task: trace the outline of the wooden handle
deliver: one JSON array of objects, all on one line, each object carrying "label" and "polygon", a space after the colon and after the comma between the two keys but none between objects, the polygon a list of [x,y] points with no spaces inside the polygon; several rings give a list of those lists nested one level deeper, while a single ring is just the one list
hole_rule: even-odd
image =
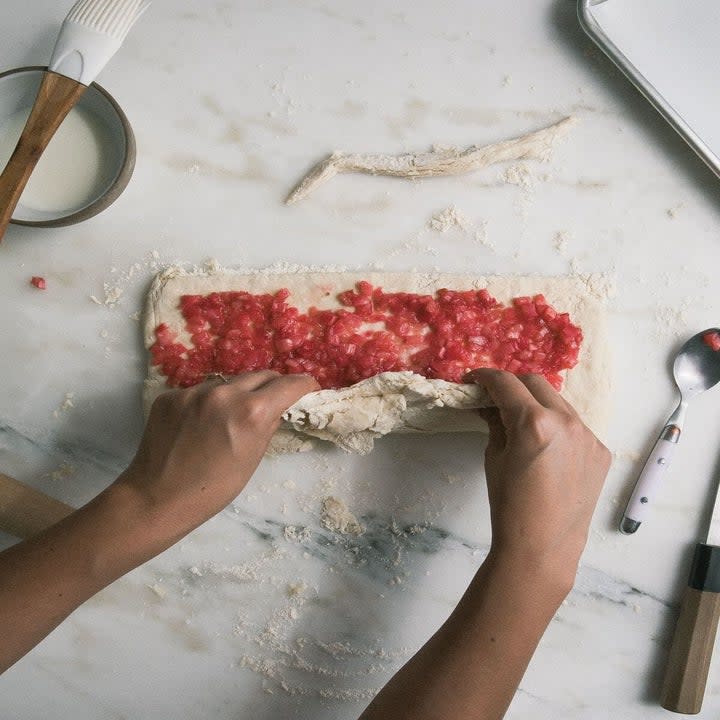
[{"label": "wooden handle", "polygon": [[720,614],[720,594],[717,590],[720,548],[701,544],[697,546],[689,586],[686,588],[674,634],[664,680],[661,704],[665,709],[684,714],[697,714],[701,710]]},{"label": "wooden handle", "polygon": [[88,87],[75,80],[53,72],[45,72],[32,110],[16,147],[0,177],[0,242],[6,230],[16,206],[29,179],[39,159],[58,128],[66,116]]},{"label": "wooden handle", "polygon": [[73,512],[73,508],[45,494],[27,486],[5,475],[0,472],[0,530],[4,531],[22,539],[28,538],[47,528]]}]

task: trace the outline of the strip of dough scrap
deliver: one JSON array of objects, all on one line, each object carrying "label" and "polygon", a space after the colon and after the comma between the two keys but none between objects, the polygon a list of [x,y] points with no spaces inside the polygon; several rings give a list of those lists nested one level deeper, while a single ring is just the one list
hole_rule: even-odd
[{"label": "strip of dough scrap", "polygon": [[465,174],[495,163],[528,159],[547,160],[556,141],[565,135],[577,121],[572,117],[567,117],[541,130],[508,140],[482,146],[471,146],[463,150],[456,148],[440,148],[424,153],[391,156],[387,155],[346,154],[335,152],[314,166],[289,194],[285,201],[288,206],[305,198],[319,186],[339,173],[359,173],[407,178],[418,178]]},{"label": "strip of dough scrap", "polygon": [[[162,323],[166,323],[186,346],[192,344],[179,307],[181,295],[243,290],[257,295],[287,288],[291,294],[289,301],[303,311],[313,306],[324,310],[340,307],[335,295],[364,279],[388,292],[432,293],[442,288],[461,290],[486,288],[500,302],[507,303],[514,297],[542,293],[558,311],[569,312],[573,322],[583,328],[584,338],[577,366],[567,373],[562,392],[596,433],[601,434],[606,424],[609,395],[609,370],[603,288],[608,284],[603,276],[481,276],[445,274],[358,272],[281,273],[265,270],[252,272],[221,269],[191,273],[172,266],[156,276],[149,292],[144,321],[144,342],[148,350],[155,341],[155,328]],[[331,442],[348,451],[364,454],[372,451],[374,440],[390,433],[427,433],[487,430],[476,409],[490,404],[486,394],[480,387],[426,378],[410,372],[386,372],[343,389],[318,391],[305,396],[285,413],[282,425],[273,439],[269,452],[274,454],[309,450],[320,440]],[[167,389],[165,376],[150,362],[144,393],[146,413],[157,395]]]}]

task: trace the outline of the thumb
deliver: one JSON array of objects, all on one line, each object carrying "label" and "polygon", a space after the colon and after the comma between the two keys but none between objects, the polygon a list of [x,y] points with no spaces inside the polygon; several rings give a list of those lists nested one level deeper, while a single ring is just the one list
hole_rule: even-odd
[{"label": "thumb", "polygon": [[492,456],[502,451],[505,447],[507,438],[506,433],[501,417],[500,411],[495,407],[489,407],[485,408],[480,408],[478,411],[481,417],[487,422],[489,429],[489,438],[486,452]]}]

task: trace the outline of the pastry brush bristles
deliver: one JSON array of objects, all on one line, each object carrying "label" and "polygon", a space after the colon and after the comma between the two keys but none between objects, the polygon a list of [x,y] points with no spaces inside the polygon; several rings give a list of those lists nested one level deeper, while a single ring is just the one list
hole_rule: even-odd
[{"label": "pastry brush bristles", "polygon": [[80,0],[72,7],[65,21],[73,22],[114,38],[120,41],[124,39],[134,23],[146,8],[149,3],[144,0]]}]

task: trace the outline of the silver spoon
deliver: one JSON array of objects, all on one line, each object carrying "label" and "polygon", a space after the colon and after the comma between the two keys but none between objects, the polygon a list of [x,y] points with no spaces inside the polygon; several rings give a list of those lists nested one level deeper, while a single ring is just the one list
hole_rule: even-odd
[{"label": "silver spoon", "polygon": [[663,476],[669,465],[680,437],[689,401],[694,397],[720,382],[720,349],[712,349],[715,342],[720,346],[720,328],[710,328],[695,335],[684,344],[676,356],[673,366],[673,376],[681,397],[680,403],[668,420],[652,450],[639,476],[623,516],[620,526],[621,533],[630,534],[636,532],[647,513],[651,500],[656,494]]}]

